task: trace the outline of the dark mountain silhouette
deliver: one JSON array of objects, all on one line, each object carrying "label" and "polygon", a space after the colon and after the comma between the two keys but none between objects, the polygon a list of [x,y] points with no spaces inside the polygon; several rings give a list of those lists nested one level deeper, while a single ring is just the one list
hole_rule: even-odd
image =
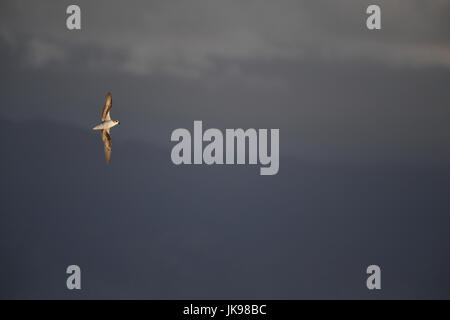
[{"label": "dark mountain silhouette", "polygon": [[[169,136],[167,150],[142,142],[120,140],[120,130],[126,130],[125,124],[112,132],[113,142],[112,162],[108,167],[104,162],[103,146],[98,132],[63,126],[45,120],[16,123],[0,119],[1,174],[0,257],[0,298],[369,298],[375,295],[365,288],[365,268],[371,264],[380,264],[383,274],[383,290],[376,297],[422,298],[450,298],[449,292],[436,291],[450,286],[450,257],[448,227],[450,220],[450,171],[446,168],[412,168],[380,166],[351,166],[307,163],[291,158],[281,157],[279,174],[275,176],[260,176],[258,166],[176,166],[171,163]],[[65,268],[75,263],[82,268],[82,291],[67,291]]]}]

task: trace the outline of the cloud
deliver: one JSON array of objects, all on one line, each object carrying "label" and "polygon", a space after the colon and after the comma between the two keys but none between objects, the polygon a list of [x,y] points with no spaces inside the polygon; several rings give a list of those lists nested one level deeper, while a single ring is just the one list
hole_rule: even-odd
[{"label": "cloud", "polygon": [[[5,2],[1,15],[0,29],[3,41],[18,46],[30,65],[41,66],[56,62],[78,61],[83,66],[112,68],[135,75],[145,75],[159,73],[180,77],[199,77],[220,67],[248,61],[305,61],[312,60],[351,61],[355,59],[386,64],[424,66],[450,66],[449,21],[450,3],[446,1],[425,2],[420,0],[402,1],[376,1],[382,7],[382,31],[368,31],[365,26],[367,1],[290,1],[286,0],[274,2],[250,1],[167,1],[163,2],[133,1],[116,3],[100,1],[78,1],[82,11],[82,30],[71,32],[65,28],[66,7],[69,3],[13,1]],[[77,56],[86,57],[80,61]]]},{"label": "cloud", "polygon": [[65,60],[66,52],[59,46],[54,44],[41,41],[37,39],[32,39],[34,40],[29,41],[27,51],[28,56],[27,58],[29,62],[30,62],[32,66],[39,67],[45,65],[49,63],[57,62],[61,62]]}]

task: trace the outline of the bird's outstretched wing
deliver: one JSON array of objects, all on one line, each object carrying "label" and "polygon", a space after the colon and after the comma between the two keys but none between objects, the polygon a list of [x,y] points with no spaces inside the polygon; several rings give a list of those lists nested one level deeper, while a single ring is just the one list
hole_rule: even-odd
[{"label": "bird's outstretched wing", "polygon": [[112,140],[109,129],[103,129],[101,133],[102,135],[102,139],[104,144],[104,148],[106,163],[109,164],[110,162],[112,147]]},{"label": "bird's outstretched wing", "polygon": [[102,119],[100,120],[104,121],[107,120],[111,120],[110,115],[110,111],[112,107],[112,98],[111,93],[108,92],[102,114]]}]

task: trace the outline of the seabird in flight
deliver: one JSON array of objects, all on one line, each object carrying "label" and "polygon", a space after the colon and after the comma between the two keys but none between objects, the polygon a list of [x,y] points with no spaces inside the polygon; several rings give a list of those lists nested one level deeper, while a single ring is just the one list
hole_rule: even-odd
[{"label": "seabird in flight", "polygon": [[93,130],[101,130],[101,134],[104,145],[104,148],[106,163],[109,164],[111,156],[112,144],[112,139],[110,133],[110,128],[111,128],[121,123],[117,120],[111,120],[110,113],[112,106],[112,100],[111,93],[108,93],[106,99],[105,105],[102,112],[101,123],[93,128]]}]

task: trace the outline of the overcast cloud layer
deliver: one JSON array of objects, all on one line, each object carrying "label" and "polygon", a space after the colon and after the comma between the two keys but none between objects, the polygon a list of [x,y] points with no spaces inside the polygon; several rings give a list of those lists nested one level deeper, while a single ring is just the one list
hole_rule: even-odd
[{"label": "overcast cloud layer", "polygon": [[95,51],[83,63],[84,67],[99,67],[112,68],[133,74],[150,74],[156,72],[180,76],[199,76],[218,67],[217,61],[235,62],[251,60],[255,61],[282,60],[337,60],[350,61],[357,59],[393,64],[450,66],[450,25],[448,17],[450,10],[450,1],[376,1],[382,7],[382,27],[390,31],[381,33],[370,32],[365,28],[366,10],[371,1],[160,1],[156,2],[140,1],[115,2],[107,1],[77,1],[82,9],[82,32],[75,36],[64,29],[64,9],[68,3],[52,1],[39,2],[15,1],[4,4],[0,14],[1,38],[23,55],[27,62],[33,66],[38,67],[48,64],[74,62],[78,51],[88,48]]},{"label": "overcast cloud layer", "polygon": [[382,11],[382,31],[369,31],[366,27],[366,8],[372,1],[321,1],[78,1],[82,11],[82,31],[68,31],[65,26],[69,1],[2,1],[0,13],[0,37],[3,93],[0,97],[2,116],[9,118],[48,118],[88,128],[94,123],[106,91],[113,91],[114,113],[128,127],[120,136],[143,139],[167,148],[171,129],[192,126],[193,120],[203,120],[206,127],[252,127],[281,128],[281,152],[317,160],[344,158],[344,160],[415,162],[445,165],[450,160],[449,93],[450,41],[450,1],[377,1]]}]

